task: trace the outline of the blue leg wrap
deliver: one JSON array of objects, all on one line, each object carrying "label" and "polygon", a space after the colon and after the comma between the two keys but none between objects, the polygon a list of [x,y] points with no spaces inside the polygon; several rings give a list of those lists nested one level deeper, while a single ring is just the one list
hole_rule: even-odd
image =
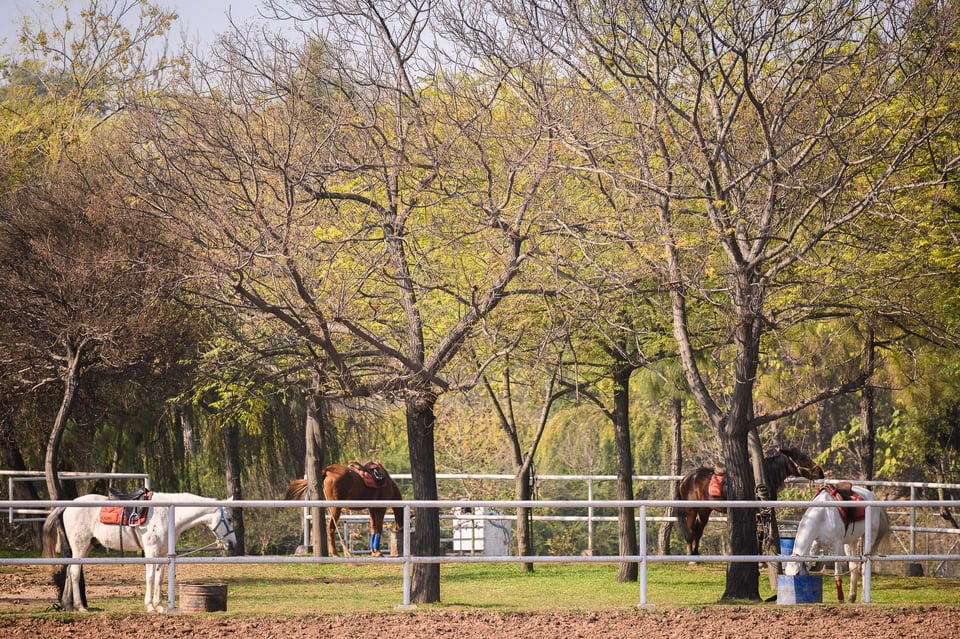
[{"label": "blue leg wrap", "polygon": [[380,533],[375,533],[371,535],[370,542],[370,550],[375,551],[379,550],[381,535]]}]

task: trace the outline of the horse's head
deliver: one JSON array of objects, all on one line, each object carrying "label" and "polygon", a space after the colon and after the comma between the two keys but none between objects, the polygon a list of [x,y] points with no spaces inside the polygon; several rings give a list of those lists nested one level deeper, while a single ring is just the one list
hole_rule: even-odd
[{"label": "horse's head", "polygon": [[788,458],[792,463],[794,467],[793,475],[812,480],[824,479],[825,475],[821,467],[810,457],[805,453],[796,448],[781,448],[780,452]]},{"label": "horse's head", "polygon": [[803,562],[795,561],[783,562],[783,573],[788,576],[803,575],[807,575],[808,573],[806,564]]},{"label": "horse's head", "polygon": [[233,508],[221,507],[212,515],[209,525],[210,529],[217,538],[217,544],[218,548],[228,551],[232,550],[237,544],[237,540],[235,532],[234,515]]}]

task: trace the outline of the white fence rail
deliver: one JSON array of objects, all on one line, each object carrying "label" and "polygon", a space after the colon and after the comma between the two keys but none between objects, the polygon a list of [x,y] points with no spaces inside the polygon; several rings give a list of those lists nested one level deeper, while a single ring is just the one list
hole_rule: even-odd
[{"label": "white fence rail", "polygon": [[[640,500],[626,501],[609,500],[509,501],[442,500],[438,501],[337,501],[311,500],[294,502],[283,500],[214,500],[210,505],[238,508],[265,508],[340,507],[360,508],[397,506],[403,508],[403,530],[402,553],[399,557],[358,557],[344,558],[301,556],[259,556],[221,557],[181,556],[176,552],[174,531],[170,530],[167,556],[152,558],[1,558],[0,565],[153,563],[166,565],[168,572],[168,608],[174,610],[176,570],[177,564],[204,563],[276,563],[285,564],[308,563],[397,563],[403,566],[402,607],[411,605],[411,569],[414,564],[471,563],[605,563],[631,562],[639,564],[639,605],[647,605],[647,569],[650,563],[687,562],[689,557],[682,555],[659,555],[648,552],[647,533],[648,511],[682,505],[686,507],[714,507],[715,501]],[[481,508],[506,511],[522,507],[534,509],[558,509],[633,508],[638,511],[639,551],[637,555],[515,556],[456,555],[415,556],[410,553],[411,515],[415,508],[447,509],[460,508]],[[957,553],[917,554],[912,550],[905,554],[859,556],[852,559],[864,562],[863,585],[863,603],[871,602],[871,574],[873,562],[958,561],[960,557]],[[766,555],[701,555],[697,560],[705,562],[734,562],[837,561],[851,558],[823,555],[794,558]],[[864,503],[868,510],[875,507],[892,508],[959,508],[960,501],[926,500],[878,501]],[[0,502],[2,509],[32,509],[61,507],[98,507],[103,504],[91,502],[6,500]],[[724,506],[730,508],[806,508],[811,506],[810,501],[725,501]],[[189,503],[157,499],[151,502],[151,507],[168,507],[171,511],[168,521],[173,525],[175,508]],[[144,502],[115,500],[112,506],[142,506]],[[844,502],[821,502],[815,507],[846,507]]]}]

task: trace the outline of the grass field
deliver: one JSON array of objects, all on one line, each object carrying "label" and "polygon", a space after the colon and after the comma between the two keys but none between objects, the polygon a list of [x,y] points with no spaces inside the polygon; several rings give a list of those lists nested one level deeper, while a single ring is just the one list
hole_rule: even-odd
[{"label": "grass field", "polygon": [[[259,564],[188,564],[177,567],[177,584],[222,582],[228,585],[228,612],[246,615],[288,615],[318,612],[333,614],[391,611],[402,602],[402,574],[400,565],[353,564],[295,565]],[[533,574],[524,572],[515,564],[446,564],[441,567],[441,603],[419,608],[509,612],[591,611],[633,608],[640,601],[638,582],[616,583],[617,565],[611,564],[538,564]],[[725,564],[657,564],[648,566],[647,601],[651,605],[704,607],[717,603],[724,590]],[[879,605],[960,605],[960,580],[954,579],[873,575],[872,602]],[[112,580],[114,594],[108,597],[90,594],[92,609],[101,613],[142,612],[142,566],[129,566],[119,580],[116,566],[88,566],[87,588],[99,581]],[[832,575],[824,575],[824,602],[834,603],[834,592]],[[764,575],[760,583],[762,598],[773,594]],[[4,573],[25,568],[8,566],[0,568]]]}]

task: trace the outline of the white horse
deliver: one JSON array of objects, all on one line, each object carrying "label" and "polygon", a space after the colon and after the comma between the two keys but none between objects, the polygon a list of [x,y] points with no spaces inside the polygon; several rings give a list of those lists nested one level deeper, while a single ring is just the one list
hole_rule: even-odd
[{"label": "white horse", "polygon": [[[100,522],[100,507],[60,507],[53,510],[46,520],[44,527],[44,556],[53,558],[57,543],[58,520],[61,516],[73,558],[83,558],[89,554],[95,540],[107,549],[118,550],[142,551],[146,558],[166,556],[168,549],[168,506],[155,507],[148,501],[143,501],[143,506],[149,509],[141,524],[134,526],[104,524]],[[190,502],[197,505],[179,505],[175,507],[175,542],[184,531],[204,523],[216,536],[216,547],[230,549],[237,543],[231,509],[206,503],[214,500],[189,493],[164,493],[154,492],[151,499],[175,502]],[[73,609],[74,601],[79,611],[88,611],[81,587],[82,564],[69,564],[65,580],[63,600],[67,609]],[[164,569],[164,564],[146,563],[146,589],[144,602],[148,612],[162,612],[160,587]],[[75,500],[85,502],[107,502],[107,497],[90,493]]]},{"label": "white horse", "polygon": [[[876,553],[891,531],[888,516],[881,507],[869,508],[868,518],[846,523],[838,507],[811,507],[806,509],[798,525],[792,556],[813,556],[818,548],[833,556],[854,556],[865,537],[866,525],[870,526],[871,547],[861,548],[859,554],[868,555]],[[852,486],[852,491],[863,500],[846,501],[844,508],[866,507],[866,502],[877,500],[875,494],[863,487]],[[861,562],[850,560],[849,564],[851,579],[849,602],[855,602]],[[802,562],[786,562],[784,573],[788,575],[807,574],[806,565]],[[842,562],[835,562],[835,578],[838,601],[844,602],[842,582]],[[821,489],[811,502],[833,502],[835,498],[828,489]]]}]

